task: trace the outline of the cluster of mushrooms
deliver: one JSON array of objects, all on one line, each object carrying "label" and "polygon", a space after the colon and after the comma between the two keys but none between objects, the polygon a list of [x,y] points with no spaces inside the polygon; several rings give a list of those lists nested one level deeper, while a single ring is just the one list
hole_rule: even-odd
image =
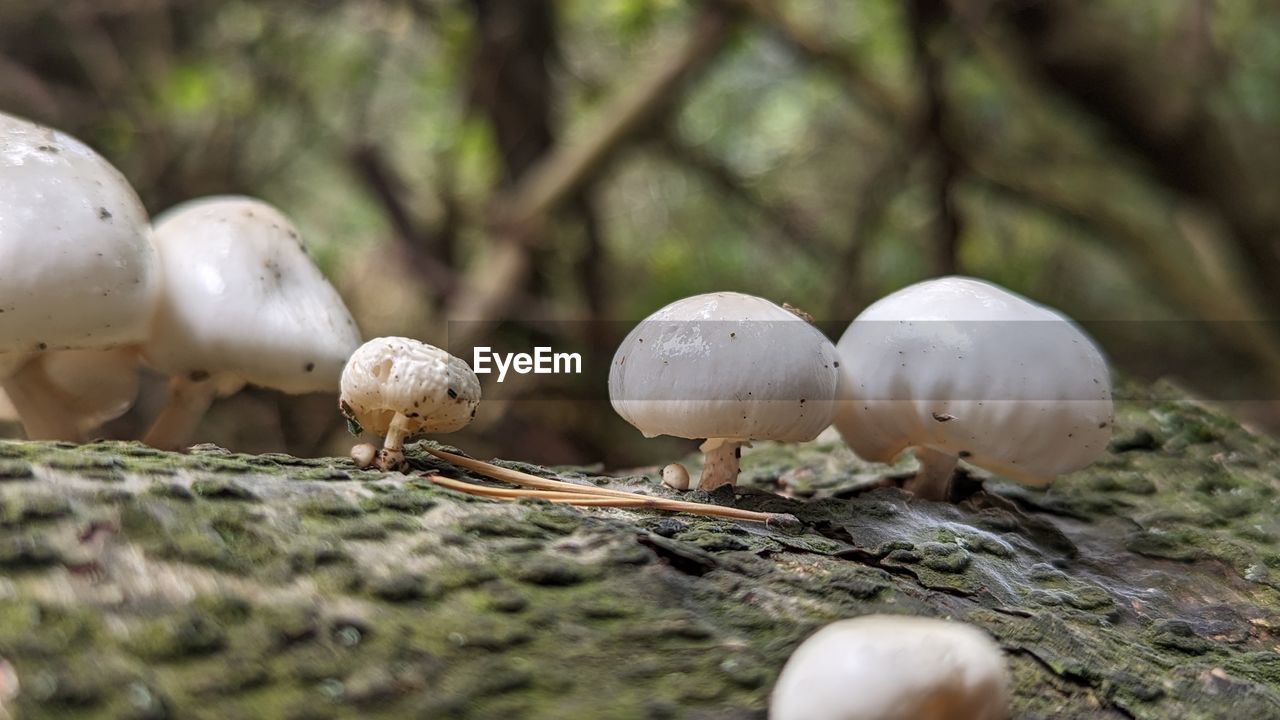
[{"label": "cluster of mushrooms", "polygon": [[[799,313],[754,296],[728,292],[699,295],[672,303],[645,319],[628,335],[614,357],[609,379],[610,398],[617,413],[647,436],[664,435],[705,440],[699,489],[710,490],[737,481],[741,449],[754,440],[809,441],[833,423],[849,446],[864,460],[888,463],[906,449],[913,449],[920,469],[906,487],[918,497],[948,499],[953,473],[960,459],[1015,481],[1038,487],[1094,461],[1106,448],[1113,415],[1110,372],[1098,347],[1073,323],[1058,313],[991,284],[969,278],[948,277],[915,284],[879,300],[857,317],[834,346]],[[688,486],[688,472],[674,464],[664,469],[664,480],[675,487]]]},{"label": "cluster of mushrooms", "polygon": [[239,196],[210,197],[186,202],[160,215],[153,225],[135,191],[118,171],[88,146],[62,132],[0,113],[0,381],[9,409],[22,423],[28,438],[82,441],[102,424],[129,410],[138,391],[138,368],[144,364],[169,377],[169,400],[143,440],[162,449],[185,446],[214,396],[232,394],[248,383],[292,393],[333,391],[346,360],[361,342],[355,323],[339,296],[308,257],[296,228],[280,211],[261,201]]},{"label": "cluster of mushrooms", "polygon": [[[187,201],[151,222],[135,192],[119,172],[86,145],[56,130],[0,113],[0,413],[13,412],[31,438],[79,441],[133,405],[141,364],[169,377],[169,399],[143,441],[165,449],[185,446],[212,400],[251,384],[293,393],[340,390],[340,408],[354,433],[382,437],[381,447],[363,441],[351,450],[356,465],[405,472],[404,442],[417,435],[458,431],[473,419],[481,396],[480,382],[468,364],[443,350],[406,337],[378,338],[364,343],[339,296],[308,257],[297,229],[279,210],[252,198],[226,196]],[[887,463],[909,448],[920,466],[905,488],[922,499],[947,500],[959,460],[1024,484],[1042,485],[1089,464],[1105,450],[1113,415],[1110,372],[1098,347],[1065,316],[984,281],[951,276],[909,286],[867,307],[834,345],[802,313],[758,297],[728,291],[698,295],[669,304],[639,323],[616,350],[607,384],[616,413],[648,437],[663,435],[702,440],[700,491],[736,484],[742,449],[755,440],[804,442],[833,425],[858,456]],[[955,622],[873,616],[835,623],[809,639],[788,662],[773,694],[771,716],[778,719],[1006,717],[1008,675],[998,649],[982,632]],[[563,482],[428,448],[427,452],[520,489],[485,486],[435,476],[442,486],[499,499],[530,497],[574,505],[665,509],[768,522],[781,516]],[[662,472],[664,484],[688,490],[689,471],[674,463]]]}]

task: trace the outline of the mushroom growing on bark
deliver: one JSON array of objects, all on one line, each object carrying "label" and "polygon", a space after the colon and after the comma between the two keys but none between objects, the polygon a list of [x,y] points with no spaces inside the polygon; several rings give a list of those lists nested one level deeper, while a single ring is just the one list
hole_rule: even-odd
[{"label": "mushroom growing on bark", "polygon": [[627,336],[615,354],[609,376],[610,400],[616,412],[648,437],[664,435],[703,440],[704,464],[698,487],[704,491],[737,482],[740,448],[753,440],[812,441],[831,421],[840,365],[834,347],[816,328],[791,312],[767,300],[731,291],[696,295],[670,304],[646,318]]},{"label": "mushroom growing on bark", "polygon": [[[84,419],[79,411],[91,410],[100,397],[76,408],[82,398],[66,392],[47,371],[61,350],[106,350],[132,346],[145,339],[156,301],[160,278],[157,254],[150,240],[147,214],[133,188],[113,166],[86,145],[63,133],[0,112],[0,382],[31,438],[81,440]],[[113,400],[107,403],[114,410],[120,406]]]},{"label": "mushroom growing on bark", "polygon": [[907,488],[927,499],[947,499],[958,458],[1023,484],[1046,485],[1056,476],[1085,467],[1105,452],[1113,417],[1110,373],[1101,352],[1084,332],[1061,314],[994,285],[965,277],[947,277],[912,285],[875,302],[854,320],[837,345],[841,358],[840,400],[835,423],[842,437],[862,459],[888,463],[906,448],[913,448],[921,468]]},{"label": "mushroom growing on bark", "polygon": [[352,458],[361,468],[375,464],[382,470],[393,471],[406,469],[403,446],[406,439],[426,433],[448,433],[463,429],[473,418],[482,395],[478,378],[466,362],[439,348],[409,338],[383,337],[368,341],[353,353],[342,373],[339,407],[356,434],[365,431],[385,437],[383,448],[375,451],[363,444],[353,448]]},{"label": "mushroom growing on bark", "polygon": [[158,448],[176,448],[186,444],[215,395],[228,395],[249,383],[293,394],[336,391],[343,365],[361,341],[354,322],[343,301],[307,255],[298,231],[284,214],[264,202],[246,197],[220,196],[185,203],[164,213],[155,223],[155,240],[163,266],[163,289],[150,336],[142,351],[149,364],[170,377],[169,401],[143,441]]},{"label": "mushroom growing on bark", "polygon": [[805,640],[786,662],[770,698],[769,720],[1002,720],[1008,717],[1009,677],[1002,651],[984,632],[970,625],[935,619],[901,616],[872,615],[832,623]]},{"label": "mushroom growing on bark", "polygon": [[[124,414],[134,403],[139,388],[138,365],[138,352],[135,345],[104,350],[69,350],[39,354],[27,361],[31,368],[24,368],[24,378],[39,374],[44,388],[42,399],[56,404],[77,430],[76,437],[66,436],[57,439],[86,439],[103,424]],[[0,419],[4,418],[4,398],[0,395]]]}]

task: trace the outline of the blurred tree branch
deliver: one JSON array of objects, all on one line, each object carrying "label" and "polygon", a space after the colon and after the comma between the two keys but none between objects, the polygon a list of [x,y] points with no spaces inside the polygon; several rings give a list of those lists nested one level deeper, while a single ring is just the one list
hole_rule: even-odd
[{"label": "blurred tree branch", "polygon": [[855,210],[849,223],[846,242],[843,250],[830,265],[829,285],[831,289],[826,306],[826,317],[831,320],[850,321],[860,311],[876,299],[862,281],[866,278],[859,272],[860,262],[868,245],[868,238],[873,236],[882,223],[892,200],[908,176],[911,163],[910,151],[901,147],[891,147],[876,161],[858,193]]},{"label": "blurred tree branch", "polygon": [[769,199],[753,187],[724,161],[702,147],[690,143],[674,128],[667,125],[657,137],[658,147],[671,159],[695,173],[724,195],[750,209],[776,230],[779,235],[791,247],[816,259],[822,259],[835,245],[828,239],[820,237],[815,219],[805,216],[799,207],[789,202]]},{"label": "blurred tree branch", "polygon": [[[1275,314],[1280,308],[1280,224],[1280,214],[1268,181],[1280,174],[1268,145],[1236,139],[1196,93],[1196,84],[1170,71],[1179,64],[1144,52],[1141,45],[1117,30],[1118,24],[1099,17],[1094,10],[1071,0],[1007,0],[996,5],[997,17],[1015,36],[1020,57],[1046,83],[1102,124],[1122,146],[1131,150],[1148,168],[1152,177],[1171,190],[1213,209],[1231,230],[1251,292]],[[961,13],[974,11],[973,4],[967,0],[950,0]]]},{"label": "blurred tree branch", "polygon": [[827,69],[844,84],[855,104],[864,107],[874,118],[891,125],[912,114],[906,101],[863,71],[852,59],[809,30],[791,21],[773,0],[726,0],[733,5],[745,9],[753,18],[801,57]]},{"label": "blurred tree branch", "polygon": [[[1129,266],[1147,276],[1147,284],[1177,306],[1195,308],[1200,317],[1231,320],[1247,316],[1249,309],[1230,288],[1214,287],[1186,258],[1170,252],[1158,239],[1166,234],[1166,229],[1140,227],[1113,210],[1108,202],[1088,199],[1077,193],[1065,193],[1027,167],[1008,168],[992,162],[975,153],[968,156],[966,162],[967,177],[974,185],[1010,202],[1039,211],[1067,225],[1082,229],[1088,237],[1110,240],[1114,243],[1109,249],[1130,259]],[[1258,359],[1274,387],[1280,387],[1280,341],[1256,323],[1212,322],[1206,326],[1225,342]]]},{"label": "blurred tree branch", "polygon": [[442,192],[443,215],[436,228],[423,229],[413,216],[403,198],[403,183],[377,146],[362,142],[351,149],[350,160],[353,170],[383,209],[393,229],[405,247],[411,263],[426,282],[432,305],[437,305],[457,289],[460,280],[450,266],[451,251],[458,228],[459,213],[456,203],[447,189]]},{"label": "blurred tree branch", "polygon": [[494,241],[489,254],[468,278],[468,291],[457,294],[448,316],[458,320],[475,320],[502,316],[529,272],[529,247],[538,244],[551,217],[596,177],[621,148],[651,126],[675,102],[682,87],[714,58],[727,42],[734,23],[733,15],[714,2],[701,11],[682,47],[656,60],[638,79],[628,81],[596,116],[596,120],[579,133],[577,142],[559,142],[504,195],[495,202],[495,220],[491,229]]},{"label": "blurred tree branch", "polygon": [[939,276],[953,275],[958,272],[957,247],[961,232],[960,215],[954,196],[954,186],[960,168],[957,153],[949,139],[945,116],[946,100],[943,73],[943,61],[938,57],[936,48],[948,11],[944,0],[908,0],[906,13],[921,93],[917,136],[919,146],[927,152],[932,166],[928,180],[929,192],[937,213],[933,221],[934,243],[933,273]]}]

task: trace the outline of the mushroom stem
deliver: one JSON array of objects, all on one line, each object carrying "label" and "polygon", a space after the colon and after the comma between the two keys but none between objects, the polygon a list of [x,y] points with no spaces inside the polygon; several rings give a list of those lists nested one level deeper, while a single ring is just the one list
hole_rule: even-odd
[{"label": "mushroom stem", "polygon": [[950,499],[952,478],[958,461],[957,456],[928,447],[921,446],[914,449],[914,454],[920,466],[915,477],[906,483],[906,488],[919,498],[936,501],[945,501]]},{"label": "mushroom stem", "polygon": [[209,408],[215,395],[216,385],[212,380],[193,381],[181,376],[170,379],[166,406],[154,421],[143,439],[143,443],[159,449],[175,450],[189,445],[199,423]]},{"label": "mushroom stem", "polygon": [[50,381],[38,358],[27,362],[13,375],[3,382],[3,388],[22,422],[26,436],[32,440],[59,440],[80,442],[84,440],[76,419],[67,409],[64,396]]},{"label": "mushroom stem", "polygon": [[744,440],[720,438],[708,438],[699,448],[704,454],[704,466],[699,480],[698,489],[704,491],[710,491],[722,486],[735,484],[739,473],[740,448],[748,443]]},{"label": "mushroom stem", "polygon": [[403,452],[404,441],[411,433],[410,420],[405,414],[397,412],[390,423],[385,437],[383,447],[377,456],[376,463],[382,471],[402,471],[408,467]]}]

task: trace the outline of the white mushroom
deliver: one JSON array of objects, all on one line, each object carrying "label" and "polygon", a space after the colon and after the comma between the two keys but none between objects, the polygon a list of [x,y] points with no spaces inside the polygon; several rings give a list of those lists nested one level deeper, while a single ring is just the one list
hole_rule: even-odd
[{"label": "white mushroom", "polygon": [[682,464],[676,463],[672,463],[664,467],[661,473],[661,480],[662,484],[680,491],[685,491],[689,489],[691,481],[688,471]]},{"label": "white mushroom", "polygon": [[803,642],[785,664],[771,696],[769,720],[1002,720],[1008,717],[1009,679],[1001,649],[981,630],[961,623],[914,617],[874,615],[836,622],[825,627]]},{"label": "white mushroom", "polygon": [[450,433],[461,429],[472,421],[481,397],[481,388],[477,377],[467,363],[443,350],[410,338],[384,337],[368,341],[352,354],[342,373],[339,407],[357,434],[364,431],[385,437],[383,448],[370,460],[368,448],[353,447],[353,459],[363,467],[373,463],[385,471],[405,469],[403,446],[407,438],[427,433]]},{"label": "white mushroom", "polygon": [[921,468],[908,487],[920,497],[943,499],[949,497],[952,474],[958,458],[1024,484],[1045,485],[1057,476],[1086,466],[1105,451],[1113,416],[1110,375],[1106,362],[1096,345],[1073,323],[1060,314],[989,283],[962,277],[949,277],[911,285],[876,302],[855,319],[837,345],[842,360],[840,398],[835,425],[851,448],[866,461],[891,462],[903,449],[914,448]]},{"label": "white mushroom", "polygon": [[626,337],[613,359],[609,379],[610,400],[616,412],[648,437],[664,435],[707,440],[700,446],[705,458],[698,489],[708,490],[737,481],[740,448],[754,439],[795,442],[812,440],[831,422],[839,365],[834,347],[817,329],[788,310],[761,298],[730,291],[695,296],[669,304],[644,320]]},{"label": "white mushroom", "polygon": [[159,261],[150,240],[147,214],[133,189],[118,171],[86,145],[61,132],[0,113],[0,379],[30,438],[80,440],[82,423],[69,403],[77,403],[53,382],[46,371],[46,363],[30,361],[30,356],[54,354],[65,350],[95,350],[129,347],[145,339],[159,287]]},{"label": "white mushroom", "polygon": [[336,391],[342,367],[360,341],[354,321],[339,296],[306,253],[297,229],[280,211],[263,202],[246,197],[222,196],[187,202],[163,214],[155,224],[155,239],[164,272],[163,292],[144,354],[150,364],[170,377],[170,400],[144,440],[155,447],[174,448],[186,444],[215,395],[233,393],[247,383],[293,394]]},{"label": "white mushroom", "polygon": [[72,416],[82,437],[86,437],[104,423],[123,415],[134,403],[139,388],[138,367],[138,350],[134,345],[106,350],[72,350],[43,354],[34,357],[30,362],[40,364],[39,372],[43,373],[50,386],[57,394],[64,410]]}]

